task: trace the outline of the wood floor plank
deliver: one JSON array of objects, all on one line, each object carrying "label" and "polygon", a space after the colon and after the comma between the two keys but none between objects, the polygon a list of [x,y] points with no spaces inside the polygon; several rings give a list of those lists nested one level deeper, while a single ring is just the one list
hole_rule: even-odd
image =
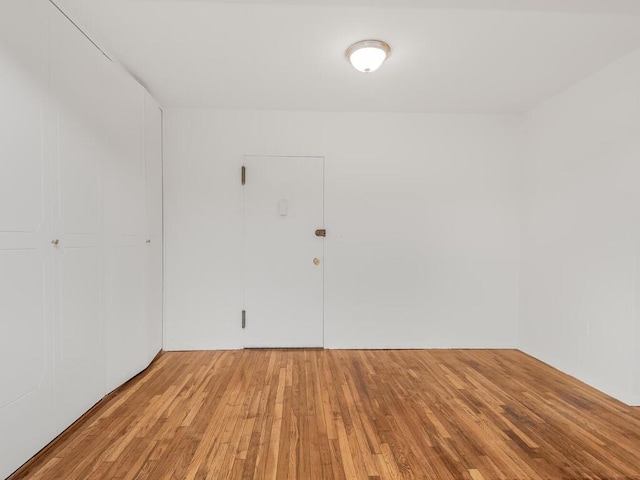
[{"label": "wood floor plank", "polygon": [[10,480],[29,479],[150,479],[305,479],[562,480],[640,480],[640,409],[628,407],[521,352],[508,350],[374,351],[291,350],[248,350],[216,352],[165,352],[146,371],[89,413],[79,426],[63,436]]}]

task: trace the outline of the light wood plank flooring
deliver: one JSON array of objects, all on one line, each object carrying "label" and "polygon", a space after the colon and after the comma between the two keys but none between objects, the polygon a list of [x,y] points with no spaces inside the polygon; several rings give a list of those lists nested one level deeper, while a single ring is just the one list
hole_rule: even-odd
[{"label": "light wood plank flooring", "polygon": [[350,479],[581,480],[640,479],[640,410],[626,406],[518,351],[348,351],[316,350],[247,350],[220,352],[179,352],[162,354],[150,368],[94,410],[15,478],[44,479],[285,479]]}]

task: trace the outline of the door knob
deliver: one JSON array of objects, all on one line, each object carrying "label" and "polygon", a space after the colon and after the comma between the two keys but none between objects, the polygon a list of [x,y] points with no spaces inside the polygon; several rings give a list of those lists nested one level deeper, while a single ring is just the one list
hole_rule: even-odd
[{"label": "door knob", "polygon": [[147,239],[146,242],[146,244],[151,244],[151,239]]},{"label": "door knob", "polygon": [[314,266],[315,264],[316,266],[320,264],[320,259],[316,257],[316,258],[313,259]]},{"label": "door knob", "polygon": [[55,239],[51,241],[51,244],[55,246],[59,245],[60,242],[59,239]]}]

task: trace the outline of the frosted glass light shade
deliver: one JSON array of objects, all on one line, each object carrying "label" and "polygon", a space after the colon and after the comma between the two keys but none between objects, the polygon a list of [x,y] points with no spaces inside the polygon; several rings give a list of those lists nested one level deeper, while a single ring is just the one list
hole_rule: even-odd
[{"label": "frosted glass light shade", "polygon": [[387,43],[377,40],[363,40],[352,45],[346,50],[346,55],[354,68],[363,73],[370,73],[376,71],[388,57],[391,50]]}]

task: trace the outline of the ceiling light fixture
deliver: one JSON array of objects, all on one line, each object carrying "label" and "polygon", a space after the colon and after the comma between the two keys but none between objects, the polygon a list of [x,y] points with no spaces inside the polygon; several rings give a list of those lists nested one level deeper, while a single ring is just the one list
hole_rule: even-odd
[{"label": "ceiling light fixture", "polygon": [[371,73],[378,69],[389,56],[391,52],[390,46],[385,42],[378,40],[363,40],[351,45],[346,52],[346,56],[355,69],[364,73]]}]

